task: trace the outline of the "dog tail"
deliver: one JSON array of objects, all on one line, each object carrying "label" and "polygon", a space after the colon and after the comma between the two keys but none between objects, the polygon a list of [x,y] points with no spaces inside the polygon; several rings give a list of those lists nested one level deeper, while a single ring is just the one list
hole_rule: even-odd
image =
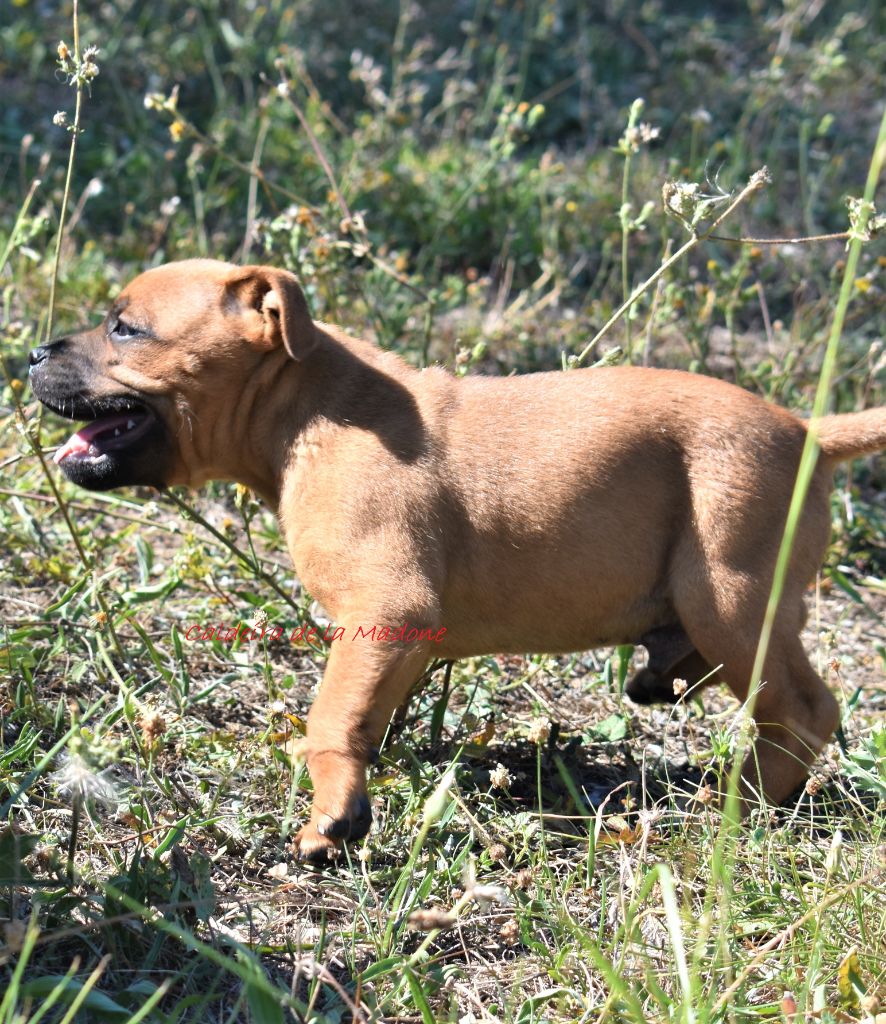
[{"label": "dog tail", "polygon": [[818,442],[824,456],[835,461],[847,460],[886,449],[886,406],[861,412],[824,417],[814,422]]}]

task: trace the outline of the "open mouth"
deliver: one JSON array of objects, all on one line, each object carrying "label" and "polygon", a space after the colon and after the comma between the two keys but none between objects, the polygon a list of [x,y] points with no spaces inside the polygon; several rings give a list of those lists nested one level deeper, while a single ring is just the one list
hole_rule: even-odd
[{"label": "open mouth", "polygon": [[[96,404],[87,410],[82,408],[72,410],[76,418],[91,418],[91,422],[73,434],[55,453],[53,460],[57,465],[70,460],[91,460],[98,459],[107,454],[129,447],[146,434],[155,421],[155,416],[147,407],[127,399],[105,401],[100,405]],[[68,411],[54,410],[64,415]]]}]

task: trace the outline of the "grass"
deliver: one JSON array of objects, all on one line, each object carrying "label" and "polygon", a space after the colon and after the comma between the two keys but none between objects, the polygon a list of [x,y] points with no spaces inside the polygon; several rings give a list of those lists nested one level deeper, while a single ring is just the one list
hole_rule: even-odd
[{"label": "grass", "polygon": [[[633,650],[483,659],[438,667],[390,733],[370,784],[376,823],[371,835],[323,873],[293,863],[290,843],[310,800],[310,781],[292,754],[323,667],[323,646],[287,642],[292,630],[318,614],[296,580],[270,514],[242,488],[213,485],[199,494],[83,494],[59,479],[43,455],[66,429],[38,412],[24,386],[27,350],[53,332],[96,319],[121,283],[147,265],[198,254],[272,262],[298,271],[315,312],[421,362],[444,362],[456,372],[523,372],[597,359],[678,366],[723,377],[806,414],[822,379],[836,409],[884,404],[885,249],[876,237],[846,254],[844,237],[773,246],[759,239],[842,234],[850,228],[845,196],[861,196],[880,121],[883,14],[876,4],[748,5],[710,19],[646,6],[612,17],[571,2],[330,9],[320,4],[103,6],[81,9],[76,44],[69,10],[48,14],[23,0],[1,26],[5,106],[0,125],[0,277],[5,383],[2,404],[0,806],[0,1024],[67,1020],[472,1022],[874,1020],[885,997],[886,577],[882,459],[858,462],[837,481],[832,548],[811,600],[806,642],[843,703],[843,743],[829,746],[805,792],[733,835],[698,787],[704,769],[724,770],[741,735],[741,711],[721,692],[669,708],[636,708],[621,696]],[[261,615],[284,628],[284,641],[226,639]],[[772,179],[711,228],[764,163]],[[98,45],[98,76],[82,73],[85,47]],[[68,66],[55,71],[58,38],[72,45]],[[51,124],[60,109],[82,134]],[[846,320],[832,334],[838,295]]]}]

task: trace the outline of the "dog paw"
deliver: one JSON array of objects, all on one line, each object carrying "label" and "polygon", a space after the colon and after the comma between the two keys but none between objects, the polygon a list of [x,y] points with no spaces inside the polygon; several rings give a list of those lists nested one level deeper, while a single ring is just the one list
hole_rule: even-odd
[{"label": "dog paw", "polygon": [[296,857],[299,861],[315,864],[323,864],[338,859],[342,851],[342,844],[318,833],[316,827],[310,822],[298,832],[293,842],[293,846]]},{"label": "dog paw", "polygon": [[674,691],[672,677],[663,677],[646,667],[641,670],[628,681],[625,688],[625,693],[635,703],[643,706],[657,703],[676,703],[678,699]]},{"label": "dog paw", "polygon": [[336,858],[339,854],[342,842],[361,839],[368,833],[372,822],[372,814],[368,799],[365,793],[353,799],[347,810],[332,814],[326,813],[315,808],[308,823],[297,835],[294,844],[298,859],[320,862]]}]

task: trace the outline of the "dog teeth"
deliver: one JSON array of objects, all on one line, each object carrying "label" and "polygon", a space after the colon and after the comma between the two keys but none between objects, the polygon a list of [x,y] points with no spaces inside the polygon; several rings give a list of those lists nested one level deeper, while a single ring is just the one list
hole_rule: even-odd
[{"label": "dog teeth", "polygon": [[129,421],[128,419],[126,426],[127,430],[132,430],[135,426],[135,421],[130,419]]},{"label": "dog teeth", "polygon": [[119,437],[121,432],[119,428],[115,428],[113,437]]}]

